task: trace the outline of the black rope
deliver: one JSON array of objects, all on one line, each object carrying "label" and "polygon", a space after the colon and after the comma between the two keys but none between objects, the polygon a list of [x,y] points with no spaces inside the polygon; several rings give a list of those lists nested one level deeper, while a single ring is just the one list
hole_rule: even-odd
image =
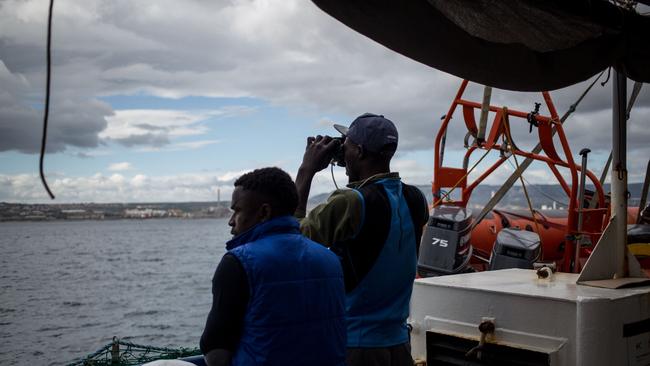
[{"label": "black rope", "polygon": [[51,199],[55,198],[48,185],[45,178],[43,166],[46,147],[47,131],[49,112],[50,91],[51,77],[51,39],[52,17],[54,0],[50,0],[48,19],[47,38],[47,61],[46,84],[46,88],[45,105],[43,125],[43,131],[40,154],[39,167],[40,178],[43,185]]},{"label": "black rope", "polygon": [[610,66],[607,70],[607,75],[606,80],[601,83],[601,86],[605,86],[610,79],[611,73],[611,68]]},{"label": "black rope", "polygon": [[628,105],[626,111],[626,120],[627,122],[630,118],[630,114],[633,106],[640,92],[643,85],[643,83],[641,82],[635,82],[634,86],[633,87],[632,93],[628,101]]},{"label": "black rope", "polygon": [[[528,186],[533,188],[541,194],[547,198],[566,207],[568,207],[568,203],[561,201],[550,195],[546,193],[540,188],[535,185],[531,184],[528,180],[524,178],[523,174],[522,172],[521,178]],[[510,159],[505,160],[509,163],[512,168],[516,170],[516,166],[510,161]]]},{"label": "black rope", "polygon": [[[602,76],[606,72],[603,70],[583,92],[577,100],[572,104],[571,104],[569,108],[560,119],[560,122],[563,123],[572,113],[576,111],[577,107],[584,98],[596,83]],[[607,80],[601,84],[603,87],[609,78],[609,74],[608,72]],[[608,71],[609,73],[609,68]]]}]

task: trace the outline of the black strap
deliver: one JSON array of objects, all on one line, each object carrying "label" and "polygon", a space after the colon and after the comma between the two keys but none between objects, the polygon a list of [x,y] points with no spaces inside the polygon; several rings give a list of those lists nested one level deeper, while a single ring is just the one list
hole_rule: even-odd
[{"label": "black strap", "polygon": [[416,244],[416,254],[419,258],[419,246],[423,230],[423,227],[427,222],[429,218],[429,212],[427,202],[421,190],[414,186],[402,184],[402,191],[408,206],[413,223],[415,232]]}]

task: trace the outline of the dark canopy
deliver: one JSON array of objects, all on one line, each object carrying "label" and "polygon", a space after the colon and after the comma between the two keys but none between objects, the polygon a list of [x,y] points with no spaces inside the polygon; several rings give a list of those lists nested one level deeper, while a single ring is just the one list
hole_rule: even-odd
[{"label": "dark canopy", "polygon": [[650,19],[602,0],[335,0],[313,0],[317,6],[346,25],[393,50],[422,63],[457,76],[497,88],[522,91],[551,90],[567,86],[584,80],[611,65],[635,81],[650,82]]}]

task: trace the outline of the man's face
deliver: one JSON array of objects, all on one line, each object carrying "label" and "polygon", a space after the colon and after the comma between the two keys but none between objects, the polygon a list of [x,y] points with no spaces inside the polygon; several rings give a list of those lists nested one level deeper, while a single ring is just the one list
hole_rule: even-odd
[{"label": "man's face", "polygon": [[343,145],[346,174],[349,178],[349,182],[353,182],[358,180],[359,173],[358,172],[360,146],[353,142],[350,138],[346,138]]},{"label": "man's face", "polygon": [[261,201],[259,195],[254,192],[243,189],[241,186],[236,186],[232,194],[231,207],[233,212],[228,224],[232,227],[231,232],[233,236],[239,235],[265,219],[261,209]]}]

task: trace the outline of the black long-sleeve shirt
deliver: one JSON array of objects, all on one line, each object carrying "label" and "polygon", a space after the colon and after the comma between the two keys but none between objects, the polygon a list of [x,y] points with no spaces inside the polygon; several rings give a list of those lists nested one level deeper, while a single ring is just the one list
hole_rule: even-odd
[{"label": "black long-sleeve shirt", "polygon": [[212,282],[213,301],[200,342],[200,349],[204,355],[215,349],[224,349],[234,353],[242,333],[244,317],[249,300],[249,288],[247,275],[241,263],[234,255],[226,253],[217,267]]}]

